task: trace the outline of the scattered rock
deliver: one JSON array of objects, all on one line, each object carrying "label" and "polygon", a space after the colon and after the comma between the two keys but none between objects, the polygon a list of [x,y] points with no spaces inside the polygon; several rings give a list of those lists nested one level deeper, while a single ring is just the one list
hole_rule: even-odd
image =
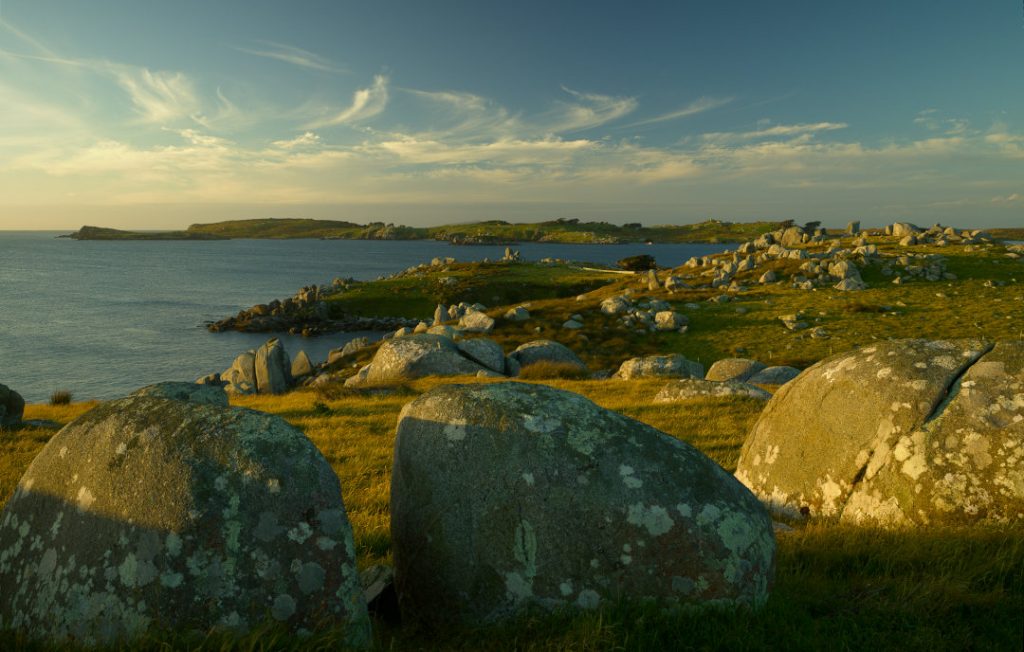
[{"label": "scattered rock", "polygon": [[601,408],[580,396],[538,384],[508,383],[439,386],[404,407],[398,427],[391,493],[391,526],[396,585],[403,621],[430,625],[490,623],[505,620],[527,607],[593,609],[624,596],[665,604],[764,605],[772,581],[775,545],[771,519],[753,495],[699,451],[642,423]]},{"label": "scattered rock", "polygon": [[771,397],[770,393],[747,383],[732,380],[722,381],[712,381],[696,378],[674,381],[665,386],[652,401],[656,403],[664,403],[697,398],[714,398],[739,396],[767,400]]},{"label": "scattered rock", "polygon": [[754,360],[742,358],[728,358],[719,360],[712,364],[707,373],[705,379],[711,381],[745,381],[758,372],[766,368],[764,364]]},{"label": "scattered rock", "polygon": [[365,383],[373,384],[397,382],[431,376],[474,375],[485,366],[468,358],[451,339],[442,336],[430,334],[419,334],[384,341],[369,364],[355,376],[346,381],[346,386],[355,386]]},{"label": "scattered rock", "polygon": [[291,364],[288,355],[280,341],[276,338],[272,338],[256,351],[255,360],[256,388],[259,394],[281,394],[287,391],[292,384],[291,371]]},{"label": "scattered rock", "polygon": [[466,332],[471,332],[490,333],[494,328],[495,324],[495,320],[483,312],[477,311],[469,311],[460,320],[459,325],[460,329]]},{"label": "scattered rock", "polygon": [[492,371],[503,374],[505,370],[505,356],[502,347],[492,340],[484,338],[472,338],[458,341],[456,345],[460,352],[473,361]]},{"label": "scattered rock", "polygon": [[704,374],[704,366],[698,362],[691,361],[681,355],[675,354],[638,357],[624,361],[615,375],[616,378],[627,380],[649,377],[694,378],[701,378]]},{"label": "scattered rock", "polygon": [[586,370],[586,366],[574,352],[566,346],[551,340],[535,340],[521,345],[508,355],[522,367],[541,362],[561,363],[570,364]]},{"label": "scattered rock", "polygon": [[666,310],[655,313],[655,328],[659,331],[671,331],[678,330],[688,325],[688,318],[684,315],[670,310]]},{"label": "scattered rock", "polygon": [[293,379],[305,378],[313,374],[314,367],[306,352],[300,350],[292,362],[291,369],[291,375]]},{"label": "scattered rock", "polygon": [[504,318],[509,321],[520,322],[526,321],[531,317],[529,312],[524,306],[519,306],[509,310],[504,314]]},{"label": "scattered rock", "polygon": [[263,624],[268,615],[294,631],[332,625],[347,628],[346,644],[364,646],[370,643],[370,625],[356,567],[354,544],[336,475],[314,445],[281,418],[248,410],[138,395],[101,404],[57,433],[32,462],[0,517],[0,628],[16,628],[53,645],[119,646],[139,641],[157,627],[179,632],[226,628],[243,632]]}]

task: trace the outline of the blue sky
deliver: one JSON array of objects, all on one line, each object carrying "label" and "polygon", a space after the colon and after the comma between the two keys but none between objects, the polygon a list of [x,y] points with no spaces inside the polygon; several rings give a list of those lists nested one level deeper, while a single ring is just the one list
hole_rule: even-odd
[{"label": "blue sky", "polygon": [[877,224],[898,219],[972,226],[1024,225],[1024,12],[1018,1],[853,2],[188,2],[2,0],[0,18],[0,228],[70,228],[86,223],[138,228],[163,228],[240,217],[315,217],[419,224],[499,218],[529,221],[562,217],[655,223],[782,218]]}]

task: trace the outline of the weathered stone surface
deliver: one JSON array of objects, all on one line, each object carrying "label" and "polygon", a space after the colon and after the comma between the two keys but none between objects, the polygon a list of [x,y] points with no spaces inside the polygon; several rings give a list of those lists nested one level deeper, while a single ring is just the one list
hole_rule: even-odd
[{"label": "weathered stone surface", "polygon": [[572,350],[557,342],[550,340],[538,340],[524,343],[508,355],[523,367],[539,362],[567,363],[585,370],[586,366]]},{"label": "weathered stone surface", "polygon": [[730,397],[739,396],[767,400],[771,397],[770,393],[747,383],[732,380],[720,381],[712,381],[694,378],[673,381],[660,390],[652,401],[656,403],[664,403],[697,398],[707,398]]},{"label": "weathered stone surface", "polygon": [[24,412],[25,402],[19,393],[0,383],[0,427],[10,427],[17,426],[21,421]]},{"label": "weathered stone surface", "polygon": [[351,385],[363,383],[375,384],[408,380],[429,376],[474,375],[485,367],[464,356],[453,340],[439,335],[427,334],[418,334],[387,340],[382,343],[371,362]]},{"label": "weathered stone surface", "polygon": [[781,389],[770,402],[748,438],[741,455],[737,476],[778,510],[836,517],[845,521],[889,525],[1024,520],[1024,343],[1017,341],[992,345],[974,340],[943,341],[905,340],[874,345],[824,360]]},{"label": "weathered stone surface", "polygon": [[304,378],[310,376],[313,372],[314,368],[312,363],[305,351],[300,350],[292,362],[290,372],[293,379]]},{"label": "weathered stone surface", "polygon": [[627,380],[648,377],[688,378],[701,378],[704,374],[704,368],[702,364],[689,360],[680,354],[671,354],[660,356],[647,356],[634,358],[624,361],[616,373],[615,378]]},{"label": "weathered stone surface", "polygon": [[237,393],[244,394],[255,393],[257,389],[257,382],[255,368],[255,351],[248,351],[236,357],[231,366],[221,374],[221,380],[227,383],[225,389],[230,393]]},{"label": "weathered stone surface", "polygon": [[217,385],[180,382],[163,382],[141,388],[130,395],[190,402],[199,404],[228,407],[228,398],[223,388]]},{"label": "weathered stone surface", "polygon": [[486,338],[472,338],[458,341],[456,345],[461,353],[475,362],[492,371],[503,374],[505,370],[505,358],[504,351],[500,345],[494,341]]},{"label": "weathered stone surface", "polygon": [[622,296],[615,296],[603,300],[600,305],[600,309],[603,314],[611,315],[623,313],[629,310],[630,306],[630,302]]},{"label": "weathered stone surface", "polygon": [[716,361],[708,370],[705,379],[711,381],[746,381],[755,374],[766,368],[764,364],[755,360],[740,358],[729,358]]},{"label": "weathered stone surface", "polygon": [[259,394],[280,394],[286,392],[292,384],[292,380],[290,372],[291,364],[283,345],[277,338],[273,338],[257,349],[255,359],[256,387]]},{"label": "weathered stone surface", "polygon": [[463,331],[470,332],[490,333],[494,328],[495,324],[495,320],[483,312],[475,311],[469,311],[460,319],[459,326]]},{"label": "weathered stone surface", "polygon": [[248,410],[134,395],[100,405],[56,434],[27,469],[0,520],[0,628],[20,629],[33,638],[90,645],[134,641],[156,627],[182,632],[220,628],[245,631],[271,617],[296,630],[346,622],[352,644],[369,642],[369,625],[355,563],[355,549],[337,478],[314,444],[280,418]]},{"label": "weathered stone surface", "polygon": [[920,232],[922,230],[913,224],[901,222],[897,222],[892,225],[892,236],[902,238],[909,235],[913,235]]},{"label": "weathered stone surface", "polygon": [[789,382],[801,374],[801,370],[788,366],[772,366],[763,368],[748,378],[746,382],[753,384],[776,385],[782,385]]},{"label": "weathered stone surface", "polygon": [[646,425],[601,408],[581,396],[540,385],[508,382],[491,384],[437,387],[405,407],[399,421],[391,495],[392,535],[396,582],[403,618],[427,623],[484,623],[505,619],[526,606],[592,608],[619,598],[652,598],[665,604],[702,603],[762,605],[766,599],[773,573],[774,539],[770,518],[755,497],[713,462],[688,445]]}]

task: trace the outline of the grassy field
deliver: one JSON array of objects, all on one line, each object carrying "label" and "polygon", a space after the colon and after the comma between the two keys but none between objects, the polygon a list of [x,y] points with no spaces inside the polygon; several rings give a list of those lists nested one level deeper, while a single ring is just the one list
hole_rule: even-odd
[{"label": "grassy field", "polygon": [[619,277],[614,274],[588,271],[563,265],[551,266],[529,263],[506,264],[502,263],[456,263],[413,275],[356,284],[346,291],[329,297],[328,302],[332,314],[339,316],[347,314],[379,316],[397,316],[430,319],[438,303],[448,305],[462,301],[490,306],[502,306],[536,300],[573,297],[615,281]]},{"label": "grassy field", "polygon": [[[649,606],[622,602],[598,613],[525,614],[517,621],[499,627],[441,632],[408,631],[391,621],[375,620],[376,649],[545,650],[781,649],[1020,650],[1024,625],[1024,528],[979,528],[886,532],[821,523],[780,534],[775,588],[765,610],[670,614]],[[354,529],[360,566],[391,562],[388,499],[395,426],[401,406],[440,382],[490,382],[471,378],[422,380],[394,387],[392,393],[382,395],[330,386],[320,391],[302,390],[280,397],[235,398],[235,404],[277,414],[303,430],[319,448],[341,478],[344,500]],[[729,471],[734,469],[744,437],[763,405],[752,399],[720,399],[653,405],[651,400],[664,381],[551,381],[547,384],[583,394],[603,406],[639,419],[698,447]],[[336,650],[339,632],[317,632],[311,639],[298,639],[272,627],[235,640],[214,633],[201,640],[163,632],[134,649]],[[0,435],[0,505],[9,498],[19,475],[54,431],[36,428]],[[75,404],[61,408],[30,404],[25,417],[65,422],[89,409],[93,404]],[[7,649],[28,644],[0,632],[0,647]]]},{"label": "grassy field", "polygon": [[[939,254],[946,258],[946,269],[958,278],[950,281],[911,281],[895,286],[877,264],[862,269],[868,290],[841,293],[832,289],[797,290],[785,282],[759,286],[757,279],[770,268],[782,279],[799,272],[799,260],[773,261],[736,277],[747,289],[733,295],[726,304],[707,301],[727,292],[713,288],[692,269],[680,267],[660,271],[682,275],[694,288],[671,293],[663,289],[648,291],[645,277],[593,273],[569,266],[546,267],[528,263],[462,263],[412,276],[360,284],[330,299],[335,314],[342,313],[429,318],[436,303],[480,302],[497,321],[492,337],[509,349],[537,338],[555,339],[575,349],[593,370],[614,369],[626,358],[646,354],[680,353],[706,365],[724,357],[750,357],[768,363],[805,367],[831,354],[884,339],[921,337],[936,339],[974,337],[995,340],[1024,338],[1024,262],[1008,258],[1002,244],[965,252],[963,247],[916,246],[897,250],[891,238],[873,238],[885,253]],[[666,301],[690,320],[686,334],[638,332],[599,312],[602,299],[632,291],[634,300],[655,299]],[[789,332],[777,317],[797,313],[811,327],[823,327],[828,337],[812,338],[809,329]],[[507,309],[526,301],[532,318],[524,322],[511,322],[500,319]],[[574,313],[583,316],[583,329],[572,331],[561,327]],[[665,260],[658,263],[668,268],[684,262]]]}]

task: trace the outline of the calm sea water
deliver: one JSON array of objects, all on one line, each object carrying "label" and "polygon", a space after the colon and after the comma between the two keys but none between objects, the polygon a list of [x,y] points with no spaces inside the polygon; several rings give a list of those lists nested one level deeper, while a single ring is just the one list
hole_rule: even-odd
[{"label": "calm sea water", "polygon": [[[58,240],[53,232],[0,232],[0,382],[20,392],[29,402],[44,402],[55,389],[68,389],[77,399],[118,397],[144,385],[165,380],[189,380],[226,368],[238,353],[257,346],[270,337],[266,334],[208,333],[203,322],[222,318],[254,304],[288,296],[304,285],[326,283],[335,277],[376,278],[440,256],[451,256],[463,261],[500,258],[504,247],[485,246],[457,247],[434,241],[396,242],[295,240],[239,240],[204,242],[114,242]],[[724,245],[569,245],[525,244],[518,247],[527,261],[553,257],[609,264],[625,256],[646,253],[654,255],[660,264],[679,264],[691,256],[721,251]],[[310,338],[280,336],[291,355],[303,349],[316,362],[324,359],[328,351],[359,335],[352,333]]]}]

